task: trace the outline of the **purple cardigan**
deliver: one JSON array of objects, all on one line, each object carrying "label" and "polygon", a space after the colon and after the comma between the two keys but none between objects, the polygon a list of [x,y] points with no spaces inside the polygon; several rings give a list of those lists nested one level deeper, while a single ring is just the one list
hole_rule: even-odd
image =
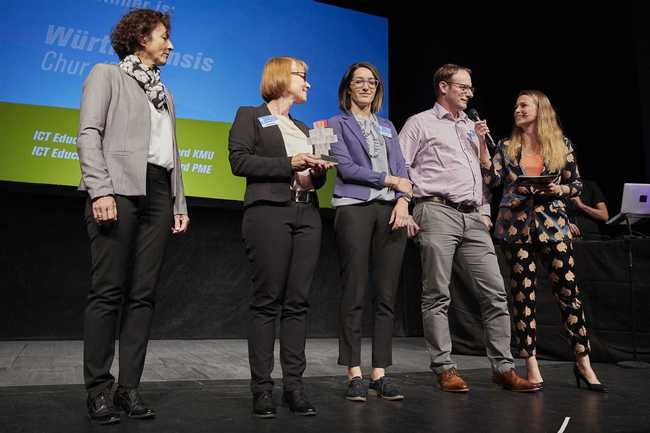
[{"label": "purple cardigan", "polygon": [[[332,154],[338,159],[337,175],[333,192],[335,196],[353,198],[361,200],[369,200],[371,187],[378,189],[384,188],[384,179],[387,173],[373,171],[367,144],[360,127],[352,113],[346,112],[328,119],[328,126],[332,128],[338,138],[337,142],[331,145]],[[392,175],[400,177],[408,178],[405,162],[400,147],[398,134],[390,121],[377,116],[378,123],[391,131],[392,137],[384,136],[387,152],[388,162]],[[402,193],[397,192],[395,197],[401,197]]]}]

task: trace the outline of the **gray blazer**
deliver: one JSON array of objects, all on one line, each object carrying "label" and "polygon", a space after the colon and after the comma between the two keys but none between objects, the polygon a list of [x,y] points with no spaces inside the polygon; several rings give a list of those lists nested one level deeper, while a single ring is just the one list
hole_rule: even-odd
[{"label": "gray blazer", "polygon": [[[81,103],[79,131],[76,144],[78,152],[82,175],[79,190],[88,191],[91,198],[114,194],[130,196],[146,196],[146,171],[150,137],[150,108],[145,94],[135,79],[129,76],[116,65],[106,64],[96,64],[84,83]],[[171,183],[174,200],[174,214],[187,214],[187,210],[176,138],[176,123],[174,103],[171,95],[166,88],[167,103],[173,127],[174,167],[171,173]]]}]

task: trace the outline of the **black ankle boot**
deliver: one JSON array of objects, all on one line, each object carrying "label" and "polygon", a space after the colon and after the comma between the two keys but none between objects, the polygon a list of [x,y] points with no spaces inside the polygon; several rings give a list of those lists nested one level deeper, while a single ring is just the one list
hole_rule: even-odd
[{"label": "black ankle boot", "polygon": [[120,422],[120,417],[113,404],[110,398],[110,388],[103,391],[99,394],[95,396],[88,395],[87,400],[88,417],[93,423],[100,424],[111,424]]},{"label": "black ankle boot", "polygon": [[273,402],[272,395],[272,391],[264,391],[254,395],[253,400],[253,416],[260,418],[275,418],[276,414],[276,408]]},{"label": "black ankle boot", "polygon": [[114,396],[114,403],[117,408],[124,411],[129,418],[138,419],[147,419],[155,417],[155,413],[152,409],[147,408],[140,395],[137,388],[130,388],[118,387]]},{"label": "black ankle boot", "polygon": [[299,415],[306,416],[313,416],[317,414],[316,410],[313,406],[308,400],[302,389],[296,389],[298,390],[286,391],[283,392],[283,400],[288,404],[291,411]]}]

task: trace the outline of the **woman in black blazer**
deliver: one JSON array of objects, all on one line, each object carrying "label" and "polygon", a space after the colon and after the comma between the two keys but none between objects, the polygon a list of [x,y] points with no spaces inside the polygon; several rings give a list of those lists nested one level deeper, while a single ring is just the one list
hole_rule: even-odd
[{"label": "woman in black blazer", "polygon": [[272,398],[273,381],[271,377],[275,336],[275,319],[280,313],[280,357],[283,374],[284,398],[292,411],[302,415],[315,415],[316,411],[303,392],[302,377],[306,364],[305,354],[306,322],[309,291],[319,255],[321,236],[321,223],[316,192],[325,182],[326,170],[334,165],[314,157],[308,138],[308,127],[290,116],[289,111],[293,104],[306,102],[309,85],[306,78],[307,66],[303,61],[289,57],[276,57],[267,61],[262,75],[261,93],[265,103],[257,107],[240,107],[229,135],[229,157],[233,174],[247,178],[242,233],[248,257],[253,267],[253,293],[248,335],[254,415],[263,418],[274,418],[276,411]]}]

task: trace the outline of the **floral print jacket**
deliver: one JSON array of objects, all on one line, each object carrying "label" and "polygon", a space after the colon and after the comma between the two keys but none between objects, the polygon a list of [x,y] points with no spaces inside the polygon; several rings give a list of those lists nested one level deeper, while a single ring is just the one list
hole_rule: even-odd
[{"label": "floral print jacket", "polygon": [[520,154],[515,159],[511,159],[506,151],[508,145],[502,139],[498,144],[496,153],[490,162],[489,166],[482,165],[483,180],[490,189],[503,184],[503,193],[495,226],[495,236],[500,240],[509,244],[517,244],[537,242],[543,243],[569,241],[572,237],[569,228],[565,202],[567,198],[577,196],[581,193],[582,185],[571,142],[565,137],[565,142],[567,149],[567,162],[564,168],[557,172],[551,172],[548,168],[548,161],[545,161],[542,176],[555,174],[559,176],[560,184],[569,186],[569,193],[559,197],[550,197],[534,193],[534,188],[520,186],[516,184],[517,177],[525,175],[519,164]]}]

